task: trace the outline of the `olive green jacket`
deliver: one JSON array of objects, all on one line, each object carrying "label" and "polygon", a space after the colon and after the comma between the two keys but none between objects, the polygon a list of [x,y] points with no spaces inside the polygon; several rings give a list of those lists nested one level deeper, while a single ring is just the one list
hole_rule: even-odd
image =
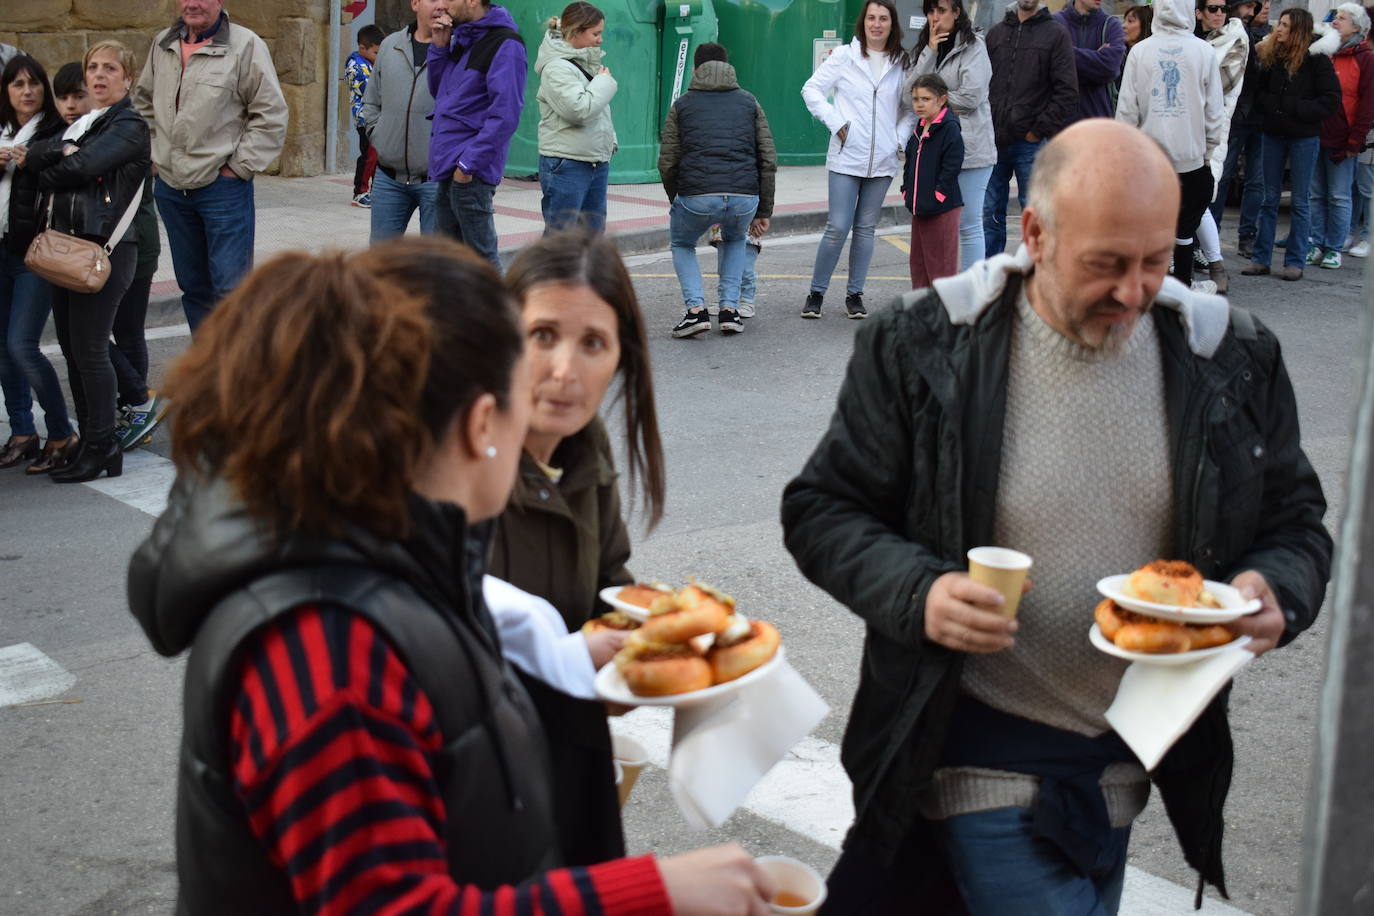
[{"label": "olive green jacket", "polygon": [[622,516],[613,455],[607,433],[600,419],[595,419],[583,431],[563,441],[553,456],[553,465],[565,471],[560,483],[554,485],[528,454],[522,456],[519,475],[507,509],[498,521],[489,573],[551,602],[563,616],[570,631],[577,631],[586,620],[607,610],[596,595],[605,586],[631,583],[633,578],[625,566],[630,554],[629,538]]}]

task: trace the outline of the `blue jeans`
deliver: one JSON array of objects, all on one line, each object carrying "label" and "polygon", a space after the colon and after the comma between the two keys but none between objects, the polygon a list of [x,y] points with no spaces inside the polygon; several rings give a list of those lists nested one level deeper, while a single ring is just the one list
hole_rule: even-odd
[{"label": "blue jeans", "polygon": [[1339,163],[1331,162],[1326,149],[1321,149],[1312,175],[1310,198],[1312,227],[1309,245],[1321,247],[1325,251],[1342,251],[1350,229],[1352,206],[1352,189],[1357,159],[1348,156]]},{"label": "blue jeans", "polygon": [[847,295],[862,294],[874,249],[874,234],[892,178],[888,176],[864,178],[829,171],[828,176],[828,216],[822,239],[818,247],[810,287],[810,292],[825,293],[847,237],[852,232],[849,260],[849,274],[846,291]]},{"label": "blue jeans", "polygon": [[178,191],[157,177],[153,194],[167,234],[176,280],[182,292],[183,309],[192,333],[217,304],[252,269],[255,234],[255,218],[253,182],[220,175],[211,184],[194,190]]},{"label": "blue jeans", "polygon": [[45,415],[46,430],[49,439],[66,439],[72,431],[60,381],[52,365],[40,349],[40,339],[51,308],[52,292],[50,285],[24,265],[22,255],[0,247],[0,333],[0,381],[12,434],[23,436],[36,434],[30,390],[37,393],[39,403]]},{"label": "blue jeans", "polygon": [[1080,874],[1056,846],[1032,833],[1033,814],[1029,808],[1012,807],[956,816],[943,821],[943,833],[949,862],[970,916],[1108,916],[1117,912],[1122,892],[1130,827],[1111,830],[1107,843],[1107,862],[1087,876]]},{"label": "blue jeans", "polygon": [[439,232],[471,247],[476,253],[490,262],[499,272],[502,268],[498,250],[498,240],[494,220],[494,187],[473,176],[469,182],[457,182],[450,177],[439,180],[436,198],[437,228]]},{"label": "blue jeans", "polygon": [[[759,250],[753,245],[746,242],[744,249],[744,262],[740,276],[738,302],[755,302],[757,279],[756,266]],[[724,256],[718,251],[718,301],[723,301],[725,296],[726,288],[724,276]]]},{"label": "blue jeans", "polygon": [[959,172],[958,182],[963,203],[959,225],[959,268],[963,271],[985,256],[985,245],[983,219],[985,193],[993,168],[993,166],[964,169]]},{"label": "blue jeans", "polygon": [[720,304],[722,308],[738,309],[741,277],[745,258],[745,239],[758,205],[757,195],[724,194],[720,195],[679,195],[673,200],[670,212],[670,239],[673,264],[687,310],[701,309],[705,304],[702,275],[695,251],[698,240],[717,222],[721,226],[720,267]]},{"label": "blue jeans", "polygon": [[370,244],[405,235],[414,211],[419,210],[421,234],[431,235],[436,233],[436,198],[438,182],[429,181],[406,184],[391,178],[379,168],[374,175],[370,193],[372,206],[370,213]]},{"label": "blue jeans", "polygon": [[1352,214],[1352,231],[1357,222],[1359,229],[1359,240],[1367,241],[1370,236],[1371,202],[1374,198],[1374,163],[1359,163],[1356,167],[1355,179],[1356,199],[1355,209]]},{"label": "blue jeans", "polygon": [[1262,155],[1264,181],[1264,198],[1259,217],[1253,257],[1254,261],[1265,266],[1270,265],[1277,226],[1279,201],[1282,189],[1284,166],[1289,165],[1292,186],[1291,205],[1290,244],[1285,249],[1284,266],[1304,267],[1306,251],[1303,241],[1310,237],[1310,212],[1308,195],[1319,150],[1319,137],[1294,138],[1264,133]]},{"label": "blue jeans", "polygon": [[1228,149],[1221,179],[1218,183],[1215,196],[1210,208],[1217,227],[1221,226],[1230,184],[1234,179],[1240,157],[1245,156],[1245,172],[1238,231],[1239,239],[1253,239],[1257,233],[1258,215],[1263,199],[1262,135],[1258,127],[1242,127],[1233,129],[1228,140]]},{"label": "blue jeans", "polygon": [[1044,141],[1033,142],[1020,140],[1005,148],[999,147],[997,163],[992,167],[985,196],[982,216],[985,241],[985,257],[991,257],[1005,251],[1007,232],[1007,210],[1010,178],[1015,174],[1018,186],[1018,200],[1023,209],[1026,204],[1034,160]]},{"label": "blue jeans", "polygon": [[542,193],[541,207],[546,225],[545,235],[579,224],[593,233],[603,233],[606,221],[609,162],[596,163],[564,158],[539,155],[539,174]]}]

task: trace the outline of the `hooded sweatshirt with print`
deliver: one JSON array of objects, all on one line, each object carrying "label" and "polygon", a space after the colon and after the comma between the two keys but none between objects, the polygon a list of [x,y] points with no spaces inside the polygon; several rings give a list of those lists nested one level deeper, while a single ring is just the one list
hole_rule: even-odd
[{"label": "hooded sweatshirt with print", "polygon": [[1199,170],[1225,139],[1229,126],[1224,107],[1220,69],[1212,46],[1194,36],[1194,5],[1186,0],[1157,0],[1152,35],[1136,45],[1128,56],[1115,118],[1143,130],[1164,148],[1178,174]]},{"label": "hooded sweatshirt with print", "polygon": [[602,48],[594,46],[579,49],[571,46],[556,29],[549,29],[543,39],[533,72],[540,81],[536,96],[539,107],[538,148],[539,155],[596,163],[608,162],[617,148],[617,139],[609,105],[619,86],[611,73],[602,73]]},{"label": "hooded sweatshirt with print", "polygon": [[[901,170],[899,155],[912,133],[914,118],[908,99],[903,98],[905,72],[899,62],[883,59],[880,75],[875,81],[860,40],[855,38],[847,45],[835,49],[802,87],[801,94],[810,113],[824,123],[831,136],[827,154],[828,171],[864,178],[896,176]],[[841,141],[837,132],[847,127],[846,137]],[[826,97],[833,92],[833,102]]]}]

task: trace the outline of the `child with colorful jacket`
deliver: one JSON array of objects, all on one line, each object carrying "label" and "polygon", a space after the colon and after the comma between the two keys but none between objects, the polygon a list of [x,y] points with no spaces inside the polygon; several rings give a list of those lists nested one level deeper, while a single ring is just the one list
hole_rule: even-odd
[{"label": "child with colorful jacket", "polygon": [[948,107],[948,88],[942,77],[933,72],[917,76],[911,87],[912,106],[920,121],[906,147],[902,191],[906,207],[913,213],[910,252],[910,267],[913,289],[928,287],[932,280],[957,273],[959,262],[959,222],[962,205],[958,180],[964,157],[964,145],[958,116]]}]

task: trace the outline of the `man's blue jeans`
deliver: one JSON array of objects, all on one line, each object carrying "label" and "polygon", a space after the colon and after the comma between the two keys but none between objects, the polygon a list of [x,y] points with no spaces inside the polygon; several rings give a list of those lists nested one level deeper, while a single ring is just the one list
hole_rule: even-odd
[{"label": "man's blue jeans", "polygon": [[154,197],[168,237],[176,280],[182,292],[183,309],[192,333],[218,303],[252,268],[255,234],[254,183],[220,174],[210,185],[189,191],[175,190],[159,177],[155,180]]},{"label": "man's blue jeans", "polygon": [[1357,158],[1348,156],[1337,164],[1329,159],[1329,150],[1322,148],[1319,152],[1312,176],[1310,199],[1312,225],[1309,245],[1321,247],[1325,251],[1341,252],[1351,227],[1352,195]]},{"label": "man's blue jeans", "polygon": [[457,182],[450,177],[439,180],[436,198],[437,228],[439,232],[467,245],[501,271],[502,267],[498,252],[498,240],[494,220],[494,198],[495,186],[473,177],[468,182]]},{"label": "man's blue jeans", "polygon": [[1291,187],[1295,190],[1290,199],[1291,220],[1289,238],[1290,242],[1285,251],[1284,265],[1300,268],[1305,266],[1306,247],[1303,241],[1309,238],[1311,225],[1308,193],[1319,150],[1319,137],[1295,138],[1265,133],[1263,139],[1264,200],[1260,212],[1253,256],[1254,261],[1265,266],[1270,265],[1277,226],[1279,204],[1283,183],[1284,165],[1289,165]]},{"label": "man's blue jeans", "polygon": [[609,162],[595,163],[578,160],[539,155],[539,180],[542,192],[541,207],[546,225],[545,234],[579,225],[594,233],[603,233],[606,220]]},{"label": "man's blue jeans", "polygon": [[810,287],[811,292],[824,293],[827,289],[845,242],[851,231],[848,280],[846,286],[846,295],[855,295],[863,292],[873,252],[875,231],[893,176],[865,178],[828,171],[828,216],[822,239],[818,247]]},{"label": "man's blue jeans", "polygon": [[49,439],[66,439],[72,431],[60,381],[52,365],[40,349],[40,339],[51,309],[52,289],[48,283],[24,265],[24,256],[0,246],[0,382],[12,434],[22,436],[37,434],[31,405],[34,391],[45,414],[46,431]]},{"label": "man's blue jeans", "polygon": [[983,214],[985,257],[991,257],[1005,251],[1007,234],[1007,210],[1010,178],[1015,174],[1018,186],[1018,199],[1022,208],[1026,206],[1034,160],[1044,141],[1033,142],[1022,140],[998,149],[998,158],[988,181],[984,199]]},{"label": "man's blue jeans", "polygon": [[670,212],[670,238],[672,259],[687,310],[699,309],[705,305],[702,275],[696,254],[697,241],[716,223],[721,226],[720,267],[720,304],[722,308],[738,309],[740,284],[745,258],[745,242],[748,230],[758,205],[758,195],[723,194],[719,195],[679,195],[673,200]]},{"label": "man's blue jeans", "polygon": [[414,213],[418,208],[420,216],[420,232],[426,236],[436,233],[436,197],[439,183],[431,181],[406,184],[391,178],[379,168],[374,175],[371,191],[370,243],[376,243],[405,234]]},{"label": "man's blue jeans", "polygon": [[1227,155],[1223,169],[1223,173],[1210,209],[1216,224],[1221,226],[1230,184],[1234,179],[1241,155],[1245,160],[1245,171],[1238,230],[1238,239],[1253,239],[1257,233],[1258,214],[1263,200],[1262,133],[1257,127],[1234,128],[1229,137]]},{"label": "man's blue jeans", "polygon": [[1057,847],[1033,833],[1033,813],[1028,808],[1012,807],[956,816],[943,821],[943,834],[949,862],[970,916],[1111,916],[1117,912],[1123,887],[1130,827],[1111,830],[1105,864],[1086,876],[1079,873]]}]

